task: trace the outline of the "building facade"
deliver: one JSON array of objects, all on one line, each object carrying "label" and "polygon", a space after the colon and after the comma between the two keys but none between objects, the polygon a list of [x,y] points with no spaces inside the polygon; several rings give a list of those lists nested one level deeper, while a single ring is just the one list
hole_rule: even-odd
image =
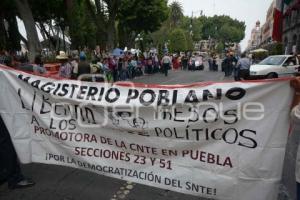
[{"label": "building facade", "polygon": [[283,42],[286,54],[296,53],[299,54],[300,52],[300,0],[291,0],[289,3],[284,5],[283,20]]},{"label": "building facade", "polygon": [[251,37],[249,41],[248,40],[248,45],[247,49],[250,50],[257,48],[261,43],[262,36],[261,33],[260,21],[257,21],[255,26],[252,30],[251,33]]},{"label": "building facade", "polygon": [[275,2],[275,0],[273,0],[273,1],[270,6],[267,12],[266,21],[264,25],[262,27],[262,31],[261,29],[262,36],[261,45],[266,45],[273,42],[274,40],[272,36],[273,36],[274,20]]}]

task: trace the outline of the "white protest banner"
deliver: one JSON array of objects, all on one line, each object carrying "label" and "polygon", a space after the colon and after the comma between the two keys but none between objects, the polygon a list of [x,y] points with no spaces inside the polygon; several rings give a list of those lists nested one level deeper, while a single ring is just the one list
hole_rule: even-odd
[{"label": "white protest banner", "polygon": [[57,80],[3,68],[0,71],[0,112],[9,130],[18,155],[23,163],[34,162],[67,166],[86,170],[111,177],[188,194],[215,199],[230,200],[273,200],[277,198],[278,185],[280,181],[289,127],[289,108],[292,97],[292,91],[287,80],[280,79],[272,81],[209,83],[199,83],[191,85],[166,86],[123,83],[115,84],[93,83],[68,80]]}]

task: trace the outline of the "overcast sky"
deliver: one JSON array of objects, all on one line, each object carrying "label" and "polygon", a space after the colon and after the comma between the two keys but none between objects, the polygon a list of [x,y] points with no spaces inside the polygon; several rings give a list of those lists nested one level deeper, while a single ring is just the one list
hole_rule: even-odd
[{"label": "overcast sky", "polygon": [[[270,5],[273,0],[215,0],[176,0],[181,3],[183,7],[185,15],[191,16],[193,11],[195,13],[194,16],[199,16],[200,14],[199,10],[203,10],[203,14],[207,16],[219,15],[223,15],[223,14],[231,16],[231,17],[245,22],[246,26],[246,34],[245,38],[241,43],[242,49],[244,50],[250,37],[252,28],[254,27],[257,20],[261,20],[261,26],[265,22],[266,16],[267,11]],[[175,0],[169,0],[169,2],[173,2]]]}]

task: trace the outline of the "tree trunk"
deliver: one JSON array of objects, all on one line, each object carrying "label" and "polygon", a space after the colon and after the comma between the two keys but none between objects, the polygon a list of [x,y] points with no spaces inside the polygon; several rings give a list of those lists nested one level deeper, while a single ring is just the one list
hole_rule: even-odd
[{"label": "tree trunk", "polygon": [[115,22],[118,9],[119,6],[121,2],[120,0],[111,0],[106,2],[107,4],[109,15],[109,17],[107,27],[107,47],[110,51],[111,50],[115,47],[116,43],[116,26]]},{"label": "tree trunk", "polygon": [[96,13],[95,14],[94,8],[91,1],[86,1],[86,6],[93,21],[96,27],[96,43],[101,46],[105,46],[106,35],[105,26],[105,22],[104,17],[105,19],[105,15],[103,12],[103,2],[99,0],[95,0],[96,9]]},{"label": "tree trunk", "polygon": [[4,17],[3,13],[0,13],[0,49],[6,49],[7,41],[8,37],[7,39],[7,34],[4,23]]},{"label": "tree trunk", "polygon": [[9,13],[7,17],[8,25],[10,26],[8,26],[9,44],[9,48],[6,49],[14,51],[19,51],[21,50],[20,41],[21,40],[16,17],[13,13]]},{"label": "tree trunk", "polygon": [[108,22],[107,33],[107,46],[108,50],[112,50],[115,46],[116,41],[115,40],[116,33],[115,24],[115,18],[110,18]]},{"label": "tree trunk", "polygon": [[18,11],[24,23],[25,28],[26,30],[28,43],[29,57],[29,61],[32,62],[34,61],[34,57],[41,51],[41,47],[38,36],[37,31],[35,26],[35,22],[33,17],[32,12],[27,0],[15,0]]},{"label": "tree trunk", "polygon": [[51,32],[49,27],[49,32],[46,30],[45,25],[41,22],[39,22],[39,25],[41,30],[41,34],[44,35],[45,35],[45,40],[48,39],[51,45],[49,46],[56,46],[56,42],[51,35]]}]

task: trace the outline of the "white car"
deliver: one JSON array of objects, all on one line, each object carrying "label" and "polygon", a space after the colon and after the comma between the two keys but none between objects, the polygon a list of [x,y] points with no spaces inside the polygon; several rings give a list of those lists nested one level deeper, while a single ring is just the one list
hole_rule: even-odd
[{"label": "white car", "polygon": [[271,78],[275,78],[289,76],[294,76],[295,74],[299,73],[299,61],[298,57],[291,55],[273,55],[275,56],[270,56],[265,59],[259,63],[251,66],[250,69],[250,79],[258,79]]}]

